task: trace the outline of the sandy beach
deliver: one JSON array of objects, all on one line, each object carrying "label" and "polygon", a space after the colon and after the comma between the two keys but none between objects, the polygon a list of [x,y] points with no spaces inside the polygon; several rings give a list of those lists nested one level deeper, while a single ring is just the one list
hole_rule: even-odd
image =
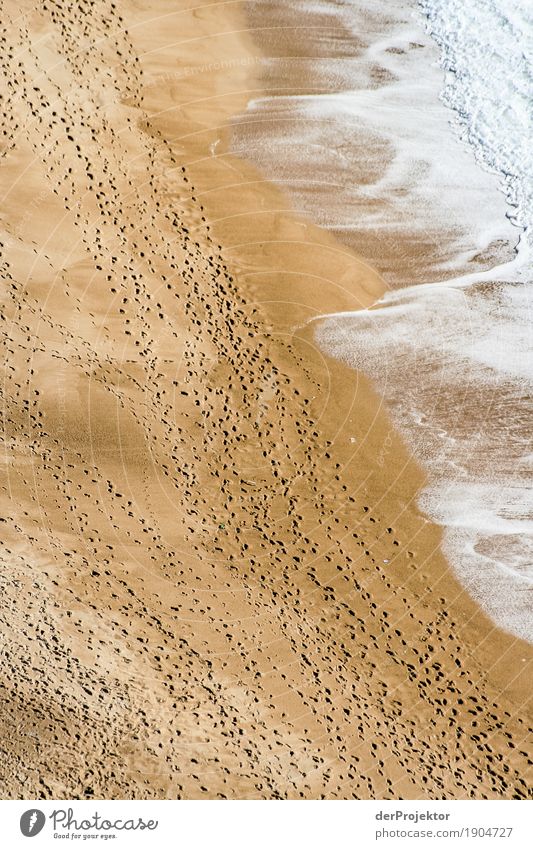
[{"label": "sandy beach", "polygon": [[365,259],[292,210],[289,199],[249,162],[230,153],[231,121],[261,89],[261,56],[241,3],[203,4],[141,0],[66,5],[45,0],[39,7],[7,1],[3,17],[4,93],[2,262],[3,426],[2,534],[1,794],[3,798],[194,799],[523,799],[531,796],[531,646],[495,627],[460,586],[440,550],[441,532],[415,506],[424,478],[368,380],[320,352],[307,322],[320,314],[367,307],[383,294],[386,285]]}]

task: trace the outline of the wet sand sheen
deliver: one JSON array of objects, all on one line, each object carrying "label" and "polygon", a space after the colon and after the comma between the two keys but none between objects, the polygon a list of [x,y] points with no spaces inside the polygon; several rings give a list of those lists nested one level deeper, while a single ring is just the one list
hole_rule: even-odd
[{"label": "wet sand sheen", "polygon": [[[417,798],[526,797],[527,671],[523,644],[495,631],[455,582],[438,550],[440,535],[413,507],[423,477],[398,440],[376,396],[361,376],[355,388],[342,367],[320,355],[304,322],[318,313],[369,305],[383,290],[381,278],[329,235],[293,215],[285,199],[247,163],[227,154],[227,121],[243,107],[253,87],[256,49],[246,36],[241,7],[231,4],[168,13],[167,4],[120,4],[121,23],[111,3],[89,17],[77,8],[33,11],[7,25],[9,42],[20,48],[46,34],[69,34],[29,50],[22,70],[8,58],[6,70],[19,95],[7,105],[9,132],[5,160],[9,218],[3,242],[12,295],[6,298],[6,485],[3,491],[4,633],[9,641],[2,665],[4,796],[74,798]],[[205,66],[240,59],[222,74]],[[27,120],[26,142],[19,137],[21,111]],[[97,46],[79,55],[82,36]]]}]

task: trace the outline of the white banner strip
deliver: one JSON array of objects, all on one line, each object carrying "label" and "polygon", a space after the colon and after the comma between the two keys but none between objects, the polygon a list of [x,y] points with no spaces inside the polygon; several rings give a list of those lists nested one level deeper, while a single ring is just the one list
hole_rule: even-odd
[{"label": "white banner strip", "polygon": [[96,801],[0,801],[3,846],[41,848],[71,844],[122,847],[164,848],[182,846],[193,849],[253,849],[256,847],[322,849],[329,847],[402,847],[426,849],[453,846],[491,846],[500,849],[522,848],[533,845],[531,835],[532,801],[459,801],[455,802],[303,801]]}]

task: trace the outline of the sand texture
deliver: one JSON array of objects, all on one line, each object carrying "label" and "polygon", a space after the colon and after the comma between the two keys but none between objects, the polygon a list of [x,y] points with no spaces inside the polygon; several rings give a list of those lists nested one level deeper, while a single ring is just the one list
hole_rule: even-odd
[{"label": "sand texture", "polygon": [[292,215],[285,199],[247,164],[227,154],[227,123],[254,91],[256,53],[238,4],[203,6],[167,1],[18,3],[7,1],[2,14],[3,127],[2,176],[3,195],[2,256],[3,431],[0,545],[1,560],[0,791],[3,798],[523,798],[530,795],[530,647],[496,630],[468,598],[439,552],[440,533],[415,508],[422,475],[399,441],[380,402],[364,379],[319,354],[304,322],[321,312],[368,305],[384,290],[378,275],[329,235]]}]

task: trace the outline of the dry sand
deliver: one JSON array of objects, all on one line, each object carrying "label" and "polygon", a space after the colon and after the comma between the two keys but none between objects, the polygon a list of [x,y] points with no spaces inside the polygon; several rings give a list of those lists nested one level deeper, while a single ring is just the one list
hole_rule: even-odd
[{"label": "dry sand", "polygon": [[326,359],[315,349],[305,321],[322,312],[369,304],[383,290],[380,278],[331,236],[292,216],[285,199],[247,164],[227,155],[227,123],[254,91],[257,50],[247,36],[240,3],[194,6],[183,2],[45,3],[6,3],[3,16],[4,109],[2,264],[4,467],[1,514],[2,591],[2,797],[11,798],[522,798],[530,795],[530,647],[496,630],[465,595],[439,552],[440,531],[425,521],[414,505],[422,479],[365,379]]}]

